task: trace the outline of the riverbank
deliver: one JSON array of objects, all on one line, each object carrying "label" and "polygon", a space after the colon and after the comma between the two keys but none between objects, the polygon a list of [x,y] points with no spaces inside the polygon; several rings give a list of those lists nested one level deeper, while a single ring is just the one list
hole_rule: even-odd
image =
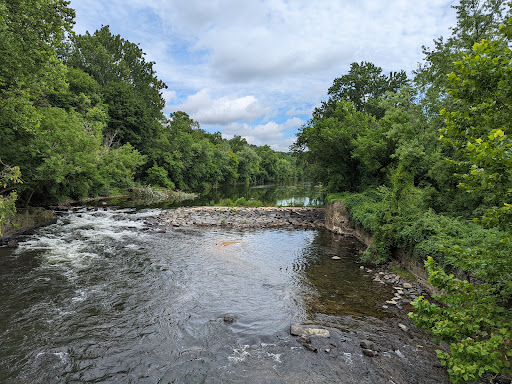
[{"label": "riverbank", "polygon": [[43,226],[51,224],[56,222],[56,217],[54,211],[39,207],[29,207],[31,208],[19,209],[13,217],[10,217],[4,225],[0,227],[0,245],[6,245],[16,237],[36,229]]}]

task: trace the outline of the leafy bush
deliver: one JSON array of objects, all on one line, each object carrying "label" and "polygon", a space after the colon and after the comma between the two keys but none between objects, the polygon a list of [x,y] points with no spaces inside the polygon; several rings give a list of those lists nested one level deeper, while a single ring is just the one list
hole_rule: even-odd
[{"label": "leafy bush", "polygon": [[450,353],[437,349],[437,354],[443,365],[447,366],[452,383],[459,383],[476,380],[486,373],[497,373],[510,374],[510,363],[509,359],[512,355],[510,340],[512,336],[512,311],[503,307],[500,294],[493,285],[487,284],[474,285],[466,281],[455,279],[453,275],[448,275],[429,257],[425,264],[430,276],[429,281],[444,293],[434,297],[440,304],[427,301],[423,296],[418,298],[412,303],[417,312],[408,314],[414,321],[416,325],[430,329],[438,340],[450,343]]},{"label": "leafy bush", "polygon": [[374,235],[374,246],[367,258],[376,262],[383,262],[391,259],[393,249],[402,248],[421,260],[431,257],[447,270],[460,269],[471,273],[512,293],[512,261],[509,256],[512,252],[512,243],[506,241],[509,233],[493,229],[487,229],[472,221],[437,214],[433,210],[411,204],[402,206],[398,209],[391,204],[390,197],[391,191],[385,187],[356,194],[338,194],[337,197],[343,197],[352,221],[357,225]]}]

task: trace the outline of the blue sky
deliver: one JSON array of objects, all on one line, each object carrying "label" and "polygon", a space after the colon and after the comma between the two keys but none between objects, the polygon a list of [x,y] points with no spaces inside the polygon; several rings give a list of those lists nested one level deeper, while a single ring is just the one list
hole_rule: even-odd
[{"label": "blue sky", "polygon": [[347,73],[352,62],[371,61],[388,72],[405,69],[411,77],[411,72],[423,58],[421,45],[431,46],[434,38],[450,35],[449,27],[455,25],[455,11],[449,7],[459,2],[454,0],[318,0],[202,0],[71,0],[71,5],[76,11],[75,32],[82,33],[88,31],[92,33],[103,25],[109,25],[112,32],[134,43],[139,43],[148,60],[156,61],[157,76],[170,87],[163,93],[166,100],[165,114],[180,110],[186,112],[209,132],[221,131],[227,139],[236,134],[246,138],[249,143],[260,145],[267,144],[276,150],[286,151],[293,142],[298,128],[310,118],[313,108],[326,98],[327,91],[335,78]]}]

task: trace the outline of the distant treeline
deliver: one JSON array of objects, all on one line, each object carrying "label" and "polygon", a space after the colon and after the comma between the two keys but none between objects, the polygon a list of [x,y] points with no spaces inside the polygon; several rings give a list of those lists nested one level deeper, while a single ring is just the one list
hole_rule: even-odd
[{"label": "distant treeline", "polygon": [[202,190],[219,183],[249,182],[301,177],[301,172],[291,154],[275,152],[270,147],[249,145],[240,135],[228,141],[218,133],[207,133],[184,112],[179,111],[166,118],[162,112],[165,102],[161,93],[167,86],[157,78],[152,62],[146,61],[144,52],[137,45],[111,33],[107,25],[92,34],[76,35],[72,30],[75,15],[68,2],[59,0],[0,0],[0,160],[1,202],[5,208],[17,197],[20,204],[45,203],[57,200],[112,194],[140,184],[185,190]]}]

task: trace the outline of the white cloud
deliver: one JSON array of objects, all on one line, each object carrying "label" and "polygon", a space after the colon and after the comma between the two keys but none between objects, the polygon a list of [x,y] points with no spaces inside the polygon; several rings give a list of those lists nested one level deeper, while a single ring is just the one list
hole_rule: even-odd
[{"label": "white cloud", "polygon": [[175,106],[176,110],[181,110],[188,113],[192,118],[196,120],[201,124],[225,124],[241,120],[248,121],[252,121],[270,110],[262,106],[260,102],[253,96],[233,97],[235,96],[225,96],[218,98],[212,98],[209,89],[204,89],[190,96],[189,96],[183,104]]},{"label": "white cloud", "polygon": [[162,94],[163,98],[167,101],[165,102],[168,103],[173,100],[175,100],[177,96],[176,91],[172,90],[171,90],[166,89],[162,90]]},{"label": "white cloud", "polygon": [[288,116],[302,115],[311,116],[313,109],[312,107],[299,109],[299,107],[293,107],[287,111],[286,114]]},{"label": "white cloud", "polygon": [[265,124],[261,124],[254,126],[254,127],[246,123],[231,123],[224,127],[225,137],[229,138],[235,135],[238,135],[246,139],[248,143],[258,145],[270,145],[273,149],[281,151],[288,151],[290,145],[295,141],[295,137],[289,137],[289,131],[292,130],[294,131],[302,125],[303,121],[298,118],[292,118],[281,124],[271,121]]},{"label": "white cloud", "polygon": [[[327,90],[334,80],[348,71],[352,62],[370,61],[387,71],[404,69],[411,72],[423,58],[421,45],[432,46],[433,38],[450,35],[449,27],[455,25],[455,12],[449,5],[457,4],[459,0],[393,0],[386,2],[379,0],[340,1],[280,0],[219,0],[212,2],[197,0],[71,0],[71,6],[77,9],[77,32],[93,31],[103,25],[110,25],[112,32],[140,45],[147,54],[147,60],[156,61],[155,67],[158,75],[172,90],[164,95],[167,101],[166,112],[182,109],[203,125],[211,125],[226,133],[234,123],[252,130],[246,134],[259,143],[275,143],[279,140],[290,140],[292,132],[273,127],[273,122],[295,117],[308,120],[314,106],[327,98]],[[273,130],[276,135],[264,134]]]}]

